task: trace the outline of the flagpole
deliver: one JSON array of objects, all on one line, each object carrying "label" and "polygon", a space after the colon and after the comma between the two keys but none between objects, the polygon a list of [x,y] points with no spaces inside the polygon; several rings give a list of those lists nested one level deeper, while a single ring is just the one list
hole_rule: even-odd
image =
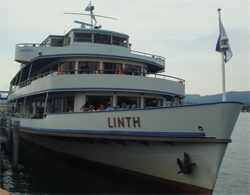
[{"label": "flagpole", "polygon": [[226,89],[225,84],[225,70],[224,55],[222,51],[221,53],[221,63],[222,77],[222,88],[223,94],[222,92],[223,97],[222,95],[223,98],[223,101],[226,101],[226,91],[225,87]]},{"label": "flagpole", "polygon": [[[226,91],[225,87],[226,89],[225,82],[225,70],[224,55],[224,51],[221,51],[221,62],[222,78],[222,91],[223,101],[226,101]],[[220,40],[222,36],[222,34],[221,16],[220,13],[221,9],[220,8],[218,9],[219,19],[220,35]]]}]

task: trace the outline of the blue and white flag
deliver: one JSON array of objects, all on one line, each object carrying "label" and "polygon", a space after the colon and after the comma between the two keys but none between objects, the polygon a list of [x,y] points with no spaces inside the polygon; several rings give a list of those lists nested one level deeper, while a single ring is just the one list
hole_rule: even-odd
[{"label": "blue and white flag", "polygon": [[91,1],[85,9],[85,11],[91,11]]},{"label": "blue and white flag", "polygon": [[[229,43],[229,48],[228,50],[224,52],[224,61],[227,63],[232,57],[233,56],[232,51]],[[222,23],[221,21],[222,30],[221,34],[219,36],[216,46],[216,51],[218,52],[222,52],[220,49],[220,38],[222,35],[226,35],[226,32]]]},{"label": "blue and white flag", "polygon": [[94,26],[95,24],[96,26],[97,21],[93,12],[94,8],[95,7],[91,5],[91,1],[85,9],[85,11],[90,11],[91,15],[91,17],[95,22]]}]

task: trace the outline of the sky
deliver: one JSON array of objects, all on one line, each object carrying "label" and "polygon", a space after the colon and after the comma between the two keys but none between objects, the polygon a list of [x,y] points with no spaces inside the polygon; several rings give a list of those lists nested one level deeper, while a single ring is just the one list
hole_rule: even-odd
[{"label": "sky", "polygon": [[[121,32],[129,35],[133,50],[152,54],[162,56],[166,58],[165,72],[163,74],[184,79],[186,84],[186,94],[191,94],[210,95],[222,93],[221,58],[220,53],[216,52],[215,49],[219,34],[218,8],[221,8],[221,18],[228,37],[233,54],[232,60],[225,64],[226,76],[226,91],[250,91],[250,0],[244,0],[130,0],[93,0],[91,4],[95,7],[94,14],[107,16],[117,18],[117,20],[113,20],[102,18],[97,18],[97,25],[101,25],[103,29],[111,30]],[[90,0],[0,0],[0,90],[8,90],[10,82],[20,68],[20,64],[14,61],[15,51],[15,45],[21,43],[40,43],[49,35],[63,35],[68,32],[71,28],[78,28],[80,24],[74,24],[73,21],[78,20],[89,23],[90,21],[89,16],[83,16],[63,14],[64,12],[85,13],[84,11]]]}]

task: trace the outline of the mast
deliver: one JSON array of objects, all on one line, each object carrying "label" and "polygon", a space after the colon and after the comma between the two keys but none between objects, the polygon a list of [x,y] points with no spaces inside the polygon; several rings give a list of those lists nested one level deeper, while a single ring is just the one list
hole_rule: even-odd
[{"label": "mast", "polygon": [[[232,56],[232,54],[228,41],[230,40],[227,37],[226,33],[221,20],[221,16],[220,12],[221,10],[222,9],[218,8],[219,20],[219,25],[220,33],[218,43],[217,41],[216,51],[220,52],[221,57],[221,61],[222,79],[222,89],[223,101],[226,101],[225,77],[225,62],[226,62],[230,59],[226,59],[226,53],[229,49],[229,54],[230,52]],[[224,56],[225,54],[225,58],[224,60]]]},{"label": "mast", "polygon": [[[90,17],[91,22],[90,20],[90,22],[91,24],[84,23],[79,21],[73,21],[76,23],[82,24],[92,27],[90,28],[94,28],[97,23],[97,21],[95,17],[100,17],[109,19],[118,20],[115,18],[105,16],[97,15],[96,15],[93,13],[94,7],[92,4],[92,1],[90,1],[90,2],[87,7],[86,7],[84,11],[90,11],[90,14],[80,13],[63,13],[66,14],[83,15],[89,15]],[[94,23],[95,20],[95,25]]]}]

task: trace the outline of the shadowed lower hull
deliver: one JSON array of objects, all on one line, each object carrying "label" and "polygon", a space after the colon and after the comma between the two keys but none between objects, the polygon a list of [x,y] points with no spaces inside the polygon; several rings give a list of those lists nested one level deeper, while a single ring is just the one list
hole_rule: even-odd
[{"label": "shadowed lower hull", "polygon": [[[228,143],[184,143],[166,142],[144,141],[120,140],[100,139],[92,138],[82,139],[70,137],[43,136],[26,133],[21,133],[21,136],[30,141],[41,146],[63,153],[117,169],[144,178],[156,181],[161,183],[171,191],[178,193],[207,194],[212,194],[219,168]],[[178,173],[181,170],[177,163],[177,158],[182,160],[184,152],[189,154],[191,162],[196,164],[188,174]]]}]

